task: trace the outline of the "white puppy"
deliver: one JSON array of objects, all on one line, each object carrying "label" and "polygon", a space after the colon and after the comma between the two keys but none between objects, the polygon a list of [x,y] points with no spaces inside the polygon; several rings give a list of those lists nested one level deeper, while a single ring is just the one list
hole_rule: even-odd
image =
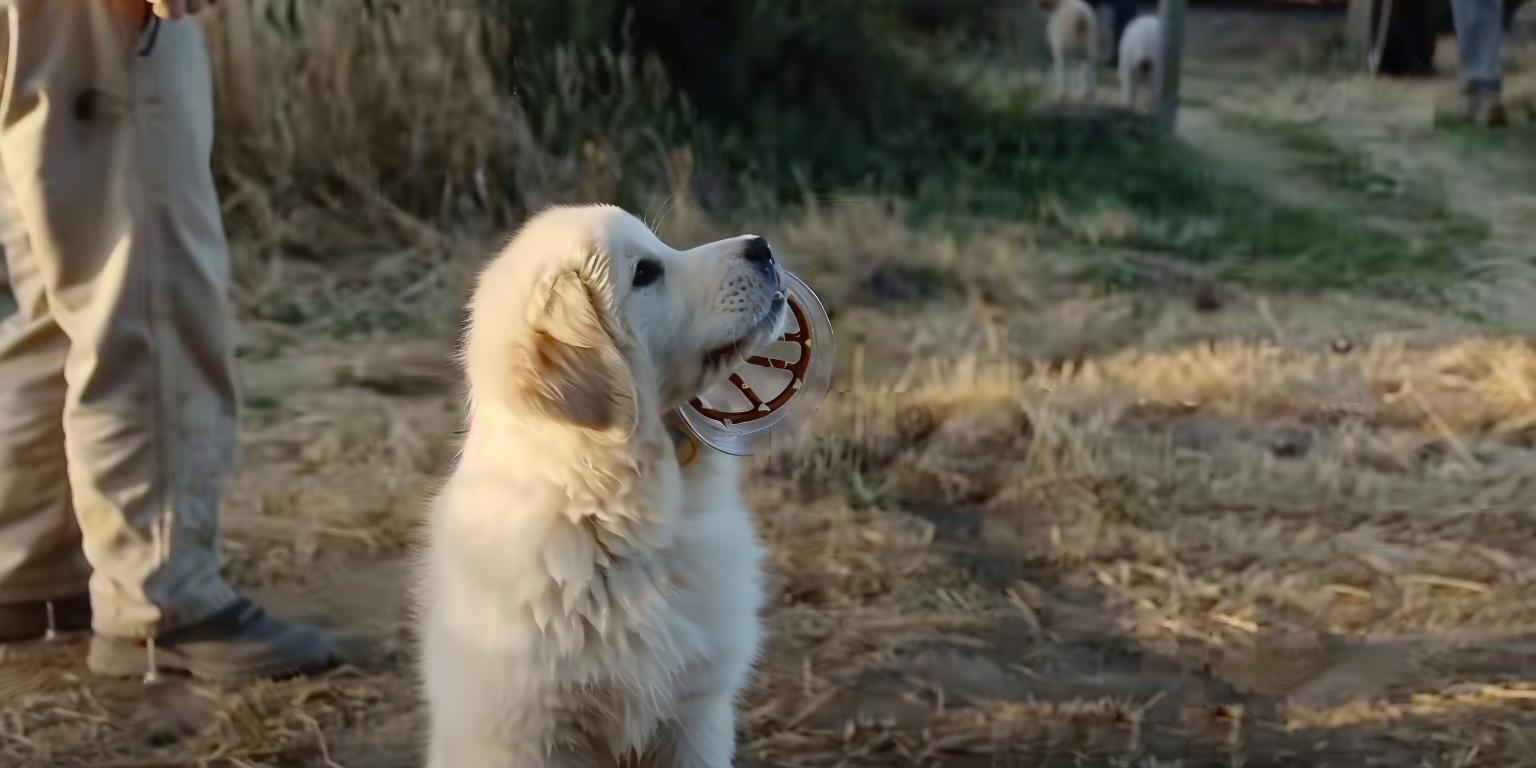
[{"label": "white puppy", "polygon": [[1150,113],[1155,108],[1162,63],[1162,33],[1158,17],[1153,15],[1143,15],[1132,21],[1126,28],[1119,45],[1119,74],[1122,104],[1128,108]]},{"label": "white puppy", "polygon": [[1038,0],[1039,7],[1048,13],[1047,35],[1053,59],[1053,97],[1057,101],[1073,100],[1083,102],[1092,102],[1097,83],[1096,71],[1098,59],[1098,27],[1094,9],[1084,0]]},{"label": "white puppy", "polygon": [[779,269],[764,239],[748,235],[679,252],[660,242],[643,223],[616,207],[553,208],[533,217],[479,277],[463,352],[473,413],[460,461],[433,506],[419,605],[425,693],[431,714],[431,768],[588,768],[630,762],[684,768],[724,768],[732,763],[735,736],[734,703],[759,648],[760,550],[739,485],[739,461],[687,441],[667,426],[668,413],[726,374],[741,357],[783,333],[785,300]]}]

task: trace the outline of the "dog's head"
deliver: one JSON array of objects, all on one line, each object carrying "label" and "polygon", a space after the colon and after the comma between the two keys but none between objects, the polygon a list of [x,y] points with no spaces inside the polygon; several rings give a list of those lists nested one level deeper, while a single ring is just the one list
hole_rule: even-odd
[{"label": "dog's head", "polygon": [[743,357],[781,334],[786,305],[778,266],[766,241],[750,234],[681,251],[666,246],[637,218],[613,206],[555,207],[533,217],[482,273],[474,294],[465,355],[472,394],[477,403],[494,400],[519,413],[573,425],[616,439],[628,438],[643,413],[661,413],[684,403],[718,380]]}]

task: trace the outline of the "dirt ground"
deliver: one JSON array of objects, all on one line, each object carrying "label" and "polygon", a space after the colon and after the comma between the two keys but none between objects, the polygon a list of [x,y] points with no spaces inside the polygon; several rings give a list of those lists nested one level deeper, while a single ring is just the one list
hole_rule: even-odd
[{"label": "dirt ground", "polygon": [[[1536,132],[1529,118],[1500,136],[1433,127],[1433,105],[1453,80],[1375,81],[1341,71],[1321,43],[1338,19],[1319,12],[1195,12],[1182,132],[1214,161],[1281,193],[1418,226],[1423,201],[1486,224],[1489,237],[1458,254],[1465,264],[1433,300],[1371,293],[1270,293],[1220,282],[1154,254],[1121,254],[1143,277],[1136,289],[1106,292],[1074,278],[1052,239],[1025,222],[967,238],[910,229],[888,201],[850,200],[803,211],[765,231],[836,312],[842,371],[812,434],[758,459],[749,487],[772,558],[771,641],[742,714],[741,764],[751,766],[1536,766],[1536,347]],[[372,314],[306,325],[248,309],[241,349],[245,415],[243,468],[229,497],[227,554],[232,577],[285,614],[336,629],[353,662],[327,677],[222,689],[172,679],[152,688],[85,677],[81,641],[0,650],[0,762],[21,766],[418,766],[422,734],[405,606],[412,538],[426,498],[455,452],[461,392],[449,359],[464,280],[492,244],[469,236],[444,247],[456,257],[424,267],[409,259],[369,258],[352,275],[275,261],[242,286],[303,285],[310,303],[370,292],[372,310],[439,319],[399,331],[348,332],[375,325]],[[685,204],[654,213],[674,241],[700,240],[717,233]],[[1370,170],[1363,184],[1342,184],[1317,169],[1344,156]],[[918,262],[951,276],[939,288],[916,284],[899,265]],[[1536,69],[1526,57],[1511,94],[1536,93]]]}]

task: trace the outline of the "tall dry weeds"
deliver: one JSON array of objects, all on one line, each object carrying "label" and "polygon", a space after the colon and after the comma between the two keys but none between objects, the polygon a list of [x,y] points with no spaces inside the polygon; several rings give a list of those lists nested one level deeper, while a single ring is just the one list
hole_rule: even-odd
[{"label": "tall dry weeds", "polygon": [[484,0],[415,0],[408,2],[256,0],[224,4],[207,17],[218,124],[214,165],[236,254],[238,303],[242,311],[285,335],[288,325],[352,336],[381,328],[436,332],[455,326],[465,278],[525,212],[555,203],[610,201],[637,210],[653,210],[670,187],[668,169],[674,153],[665,121],[685,118],[658,66],[646,66],[604,50],[539,41],[518,19],[490,14]]},{"label": "tall dry weeds", "polygon": [[666,188],[669,147],[656,127],[670,115],[672,93],[658,67],[644,67],[605,51],[539,43],[513,21],[489,15],[480,0],[422,0],[392,4],[345,0],[310,4],[255,0],[225,4],[208,19],[218,123],[217,171],[225,188],[225,212],[236,234],[285,243],[287,248],[310,247],[318,240],[345,249],[351,236],[383,234],[408,241],[430,238],[442,221],[491,220],[502,224],[529,209],[554,202],[587,201],[631,202]]},{"label": "tall dry weeds", "polygon": [[226,185],[226,209],[233,224],[266,229],[287,212],[309,205],[372,220],[398,221],[399,210],[420,214],[461,213],[468,209],[491,210],[504,204],[492,179],[504,173],[512,116],[492,70],[491,57],[507,55],[505,39],[484,23],[475,0],[419,0],[387,7],[359,0],[306,4],[256,0],[222,5],[209,21],[218,125],[217,171]]}]

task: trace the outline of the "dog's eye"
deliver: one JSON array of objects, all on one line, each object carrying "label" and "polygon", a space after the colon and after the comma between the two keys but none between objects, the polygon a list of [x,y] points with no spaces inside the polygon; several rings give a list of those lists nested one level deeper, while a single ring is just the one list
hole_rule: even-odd
[{"label": "dog's eye", "polygon": [[640,259],[636,265],[633,277],[633,287],[642,288],[655,283],[661,279],[664,273],[664,267],[659,261],[652,259]]}]

